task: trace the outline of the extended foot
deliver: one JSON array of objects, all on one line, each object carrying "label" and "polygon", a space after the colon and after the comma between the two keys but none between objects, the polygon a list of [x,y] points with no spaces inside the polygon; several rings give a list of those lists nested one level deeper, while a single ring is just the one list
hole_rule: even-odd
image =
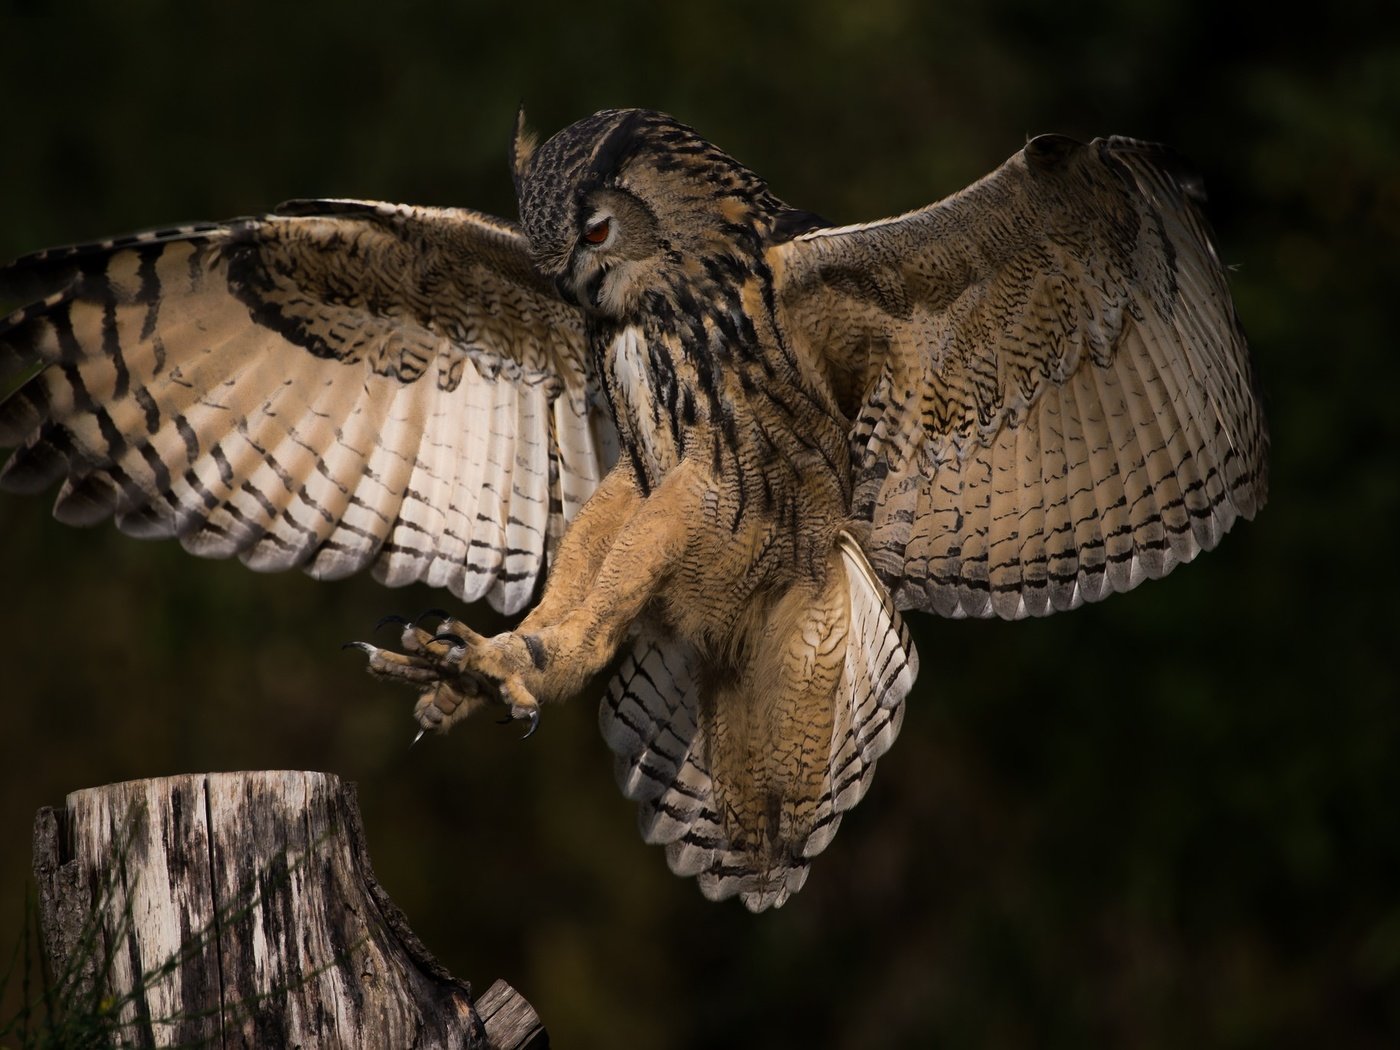
[{"label": "extended foot", "polygon": [[[527,738],[539,725],[539,703],[521,676],[529,670],[530,654],[525,642],[510,632],[487,639],[439,610],[431,610],[412,622],[393,615],[381,620],[379,626],[389,623],[401,625],[401,653],[363,642],[346,643],[364,652],[368,658],[367,670],[375,676],[398,681],[422,689],[413,713],[423,732],[443,732],[473,712],[493,704],[505,704],[512,719],[528,720]],[[421,621],[443,617],[433,629]]]}]

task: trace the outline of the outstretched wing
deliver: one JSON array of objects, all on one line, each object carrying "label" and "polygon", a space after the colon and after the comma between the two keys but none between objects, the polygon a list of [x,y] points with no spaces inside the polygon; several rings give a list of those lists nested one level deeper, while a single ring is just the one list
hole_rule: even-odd
[{"label": "outstretched wing", "polygon": [[301,567],[316,577],[340,577],[372,564],[376,577],[392,586],[420,580],[511,613],[526,604],[564,526],[593,490],[616,451],[611,419],[594,409],[580,315],[534,273],[523,235],[512,225],[475,212],[350,201],[301,201],[262,217],[171,229],[24,257],[0,271],[0,292],[41,299],[0,321],[0,380],[42,366],[0,409],[0,447],[21,445],[0,473],[0,485],[30,492],[64,479],[54,512],[62,520],[86,525],[113,514],[122,530],[141,536],[176,536],[194,554],[240,558],[259,571]]},{"label": "outstretched wing", "polygon": [[1200,187],[1164,148],[1117,137],[1084,145],[1061,136],[1041,136],[988,177],[939,204],[881,223],[813,231],[770,250],[780,307],[792,339],[826,376],[853,422],[854,514],[871,525],[864,547],[899,605],[954,616],[1040,616],[1133,587],[1214,546],[1239,515],[1250,519],[1266,498],[1268,438],[1243,334],[1198,202]]}]

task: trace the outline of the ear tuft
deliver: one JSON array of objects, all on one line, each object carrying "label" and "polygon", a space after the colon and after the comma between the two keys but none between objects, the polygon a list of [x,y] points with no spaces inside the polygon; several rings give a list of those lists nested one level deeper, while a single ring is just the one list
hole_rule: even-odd
[{"label": "ear tuft", "polygon": [[526,127],[525,111],[523,101],[519,107],[511,144],[511,159],[513,175],[517,198],[520,194],[522,185],[531,165],[534,154],[538,146],[538,137]]}]

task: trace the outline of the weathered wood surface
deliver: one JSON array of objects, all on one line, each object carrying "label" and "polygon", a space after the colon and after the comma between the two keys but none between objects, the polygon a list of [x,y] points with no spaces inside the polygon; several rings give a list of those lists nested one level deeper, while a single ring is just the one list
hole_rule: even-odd
[{"label": "weathered wood surface", "polygon": [[470,986],[452,977],[429,954],[373,877],[353,787],[326,773],[258,772],[190,775],[130,782],[72,793],[63,810],[41,809],[36,821],[34,862],[40,897],[41,925],[51,970],[59,978],[72,967],[76,986],[110,998],[123,1046],[429,1048],[546,1048],[547,1036],[531,1006],[502,980],[474,1002]]}]

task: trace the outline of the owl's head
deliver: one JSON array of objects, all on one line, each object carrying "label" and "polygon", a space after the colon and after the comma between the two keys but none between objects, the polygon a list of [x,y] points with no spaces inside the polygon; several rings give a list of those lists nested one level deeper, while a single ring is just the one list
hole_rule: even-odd
[{"label": "owl's head", "polygon": [[649,293],[670,296],[682,285],[692,288],[707,274],[707,260],[758,253],[778,214],[787,211],[757,176],[684,125],[657,111],[606,110],[573,124],[537,148],[519,120],[513,154],[520,217],[538,270],[555,284],[562,296],[585,310],[616,319],[633,317],[646,307]]}]

